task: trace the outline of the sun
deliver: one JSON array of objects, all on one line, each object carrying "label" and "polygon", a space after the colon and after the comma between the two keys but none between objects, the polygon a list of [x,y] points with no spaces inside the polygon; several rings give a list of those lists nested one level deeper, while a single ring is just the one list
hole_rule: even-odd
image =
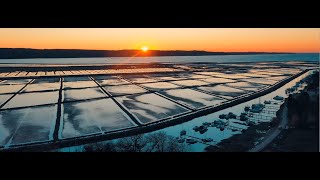
[{"label": "sun", "polygon": [[144,52],[146,52],[150,49],[146,46],[144,46],[140,49]]}]

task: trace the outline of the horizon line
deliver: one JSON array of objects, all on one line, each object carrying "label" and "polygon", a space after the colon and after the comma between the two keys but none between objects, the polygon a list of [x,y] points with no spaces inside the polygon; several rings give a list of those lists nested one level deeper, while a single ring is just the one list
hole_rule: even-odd
[{"label": "horizon line", "polygon": [[[190,52],[195,51],[201,52],[216,53],[277,53],[286,54],[305,53],[320,53],[320,52],[284,52],[266,51],[217,51],[199,50],[179,50],[181,49],[173,50],[155,49],[150,49],[147,51],[186,51]],[[16,48],[10,47],[0,47],[0,49],[22,49],[41,50],[75,50],[94,51],[141,51],[141,49],[81,49],[75,48],[67,49],[61,48],[63,49],[55,48],[30,48],[20,47]]]}]

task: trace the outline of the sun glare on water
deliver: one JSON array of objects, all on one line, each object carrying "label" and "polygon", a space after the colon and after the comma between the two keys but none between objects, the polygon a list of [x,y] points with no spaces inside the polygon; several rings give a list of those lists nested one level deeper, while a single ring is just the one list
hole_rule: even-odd
[{"label": "sun glare on water", "polygon": [[146,52],[150,49],[146,46],[144,46],[140,49],[144,52]]}]

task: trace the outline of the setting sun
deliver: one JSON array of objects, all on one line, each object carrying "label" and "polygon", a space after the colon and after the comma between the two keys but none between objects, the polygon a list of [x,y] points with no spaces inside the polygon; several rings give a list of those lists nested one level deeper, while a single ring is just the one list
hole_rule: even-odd
[{"label": "setting sun", "polygon": [[149,48],[146,46],[144,46],[140,49],[145,52],[148,51]]}]

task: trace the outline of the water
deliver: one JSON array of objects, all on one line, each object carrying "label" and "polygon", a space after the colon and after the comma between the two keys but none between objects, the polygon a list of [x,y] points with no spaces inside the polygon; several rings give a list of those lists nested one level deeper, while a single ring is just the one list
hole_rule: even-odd
[{"label": "water", "polygon": [[49,104],[53,104],[58,102],[59,91],[53,91],[51,92],[40,92],[26,93],[22,93],[18,94],[14,97],[6,104],[4,105],[2,109],[6,109],[22,107],[34,106],[38,105]]},{"label": "water", "polygon": [[211,105],[216,105],[226,100],[213,96],[203,93],[190,89],[174,89],[172,90],[168,90],[160,92],[165,95],[167,97],[174,99],[179,102],[182,103],[187,104],[187,105],[192,107],[193,108],[198,108]]},{"label": "water", "polygon": [[23,143],[34,142],[47,141],[52,140],[52,136],[54,127],[54,123],[56,119],[56,113],[57,105],[49,105],[51,106],[33,107],[27,108],[14,110],[10,110],[0,111],[0,145],[20,144]]},{"label": "water", "polygon": [[73,89],[63,90],[64,95],[62,96],[64,97],[62,101],[64,102],[71,101],[82,100],[87,99],[100,98],[107,97],[100,88],[87,88],[83,89]]},{"label": "water", "polygon": [[[203,134],[197,133],[192,129],[195,126],[200,126],[204,122],[212,122],[219,119],[219,114],[226,114],[232,112],[237,115],[240,115],[243,111],[245,106],[250,106],[257,103],[262,103],[266,100],[271,100],[274,102],[273,98],[277,95],[281,96],[286,98],[288,96],[285,92],[286,89],[291,87],[295,85],[299,81],[312,72],[309,72],[295,79],[278,89],[270,93],[255,99],[240,104],[208,115],[199,117],[187,122],[173,126],[162,129],[152,132],[153,133],[157,132],[162,131],[171,136],[178,137],[181,130],[186,130],[187,134],[199,138],[212,138],[215,142],[211,144],[216,144],[220,142],[224,139],[226,139],[232,136],[241,132],[237,131],[233,132],[232,130],[228,129],[221,131],[217,128],[212,128],[214,127],[208,128],[207,132]],[[197,152],[202,152],[207,145],[201,144],[202,143],[197,143],[190,146],[190,151]],[[234,127],[239,127],[245,129],[248,127],[234,123],[229,124]],[[270,114],[260,113],[262,115],[275,117],[275,114],[271,115]],[[266,122],[270,121],[271,119],[270,117]],[[280,101],[279,103],[278,108],[280,105]]]},{"label": "water", "polygon": [[110,99],[102,99],[98,100],[91,100],[82,102],[64,103],[62,106],[62,110],[64,113],[62,117],[63,123],[60,132],[62,138],[67,138],[80,136],[99,133],[100,134],[106,131],[115,130],[135,126],[128,116]]},{"label": "water", "polygon": [[264,85],[251,83],[247,82],[237,82],[235,83],[231,83],[225,84],[230,87],[240,88],[244,90],[251,91],[257,91],[257,90],[262,88],[265,87]]},{"label": "water", "polygon": [[209,62],[217,62],[221,63],[238,62],[253,62],[276,61],[319,61],[319,53],[301,53],[299,54],[277,54],[255,55],[226,55],[204,56],[173,56],[151,57],[112,57],[90,58],[49,58],[27,59],[0,59],[0,64],[115,64],[119,63],[123,64],[128,63],[149,63],[153,62],[164,63],[186,63]]},{"label": "water", "polygon": [[116,96],[117,95],[136,94],[141,93],[145,93],[146,91],[142,88],[136,85],[130,84],[128,85],[111,86],[104,86],[103,88],[107,91],[112,95]]},{"label": "water", "polygon": [[[250,106],[257,103],[262,103],[266,100],[270,100],[273,102],[277,102],[272,98],[278,95],[286,98],[289,96],[285,92],[285,90],[293,86],[302,79],[312,73],[310,72],[302,75],[296,78],[290,82],[286,84],[280,88],[270,93],[255,99],[240,104],[217,112],[208,115],[195,118],[193,120],[180,124],[168,127],[151,132],[145,134],[155,133],[160,131],[164,132],[168,135],[176,137],[179,137],[181,130],[187,130],[187,135],[202,139],[203,138],[211,138],[215,141],[209,144],[217,144],[223,140],[231,137],[236,134],[240,134],[240,131],[232,131],[231,129],[227,128],[222,131],[218,128],[213,127],[209,127],[207,132],[203,134],[194,131],[193,127],[202,125],[202,123],[207,122],[212,122],[219,119],[219,114],[226,114],[232,112],[237,115],[240,115],[243,111],[245,106]],[[202,152],[208,145],[200,143],[195,143],[197,144],[188,145],[188,151],[195,152]],[[83,145],[77,146],[59,149],[58,151],[64,151],[62,152],[71,151],[69,152],[78,151],[82,151]],[[237,124],[241,121],[231,119],[229,126],[235,127],[243,129],[247,129],[249,127],[245,125]],[[261,115],[268,116],[269,118],[262,121],[269,122],[271,118],[277,116],[274,114],[258,113]],[[275,111],[279,109],[280,106],[283,102],[278,101],[279,105],[273,105],[276,107]],[[223,119],[222,121],[227,121]],[[116,139],[111,141],[116,141]]]},{"label": "water", "polygon": [[138,120],[142,123],[148,123],[152,122],[157,121],[164,118],[186,112],[188,110],[162,97],[158,96],[154,94],[140,94],[136,95],[132,95],[117,97],[116,99],[124,105],[132,114],[136,116]]}]

